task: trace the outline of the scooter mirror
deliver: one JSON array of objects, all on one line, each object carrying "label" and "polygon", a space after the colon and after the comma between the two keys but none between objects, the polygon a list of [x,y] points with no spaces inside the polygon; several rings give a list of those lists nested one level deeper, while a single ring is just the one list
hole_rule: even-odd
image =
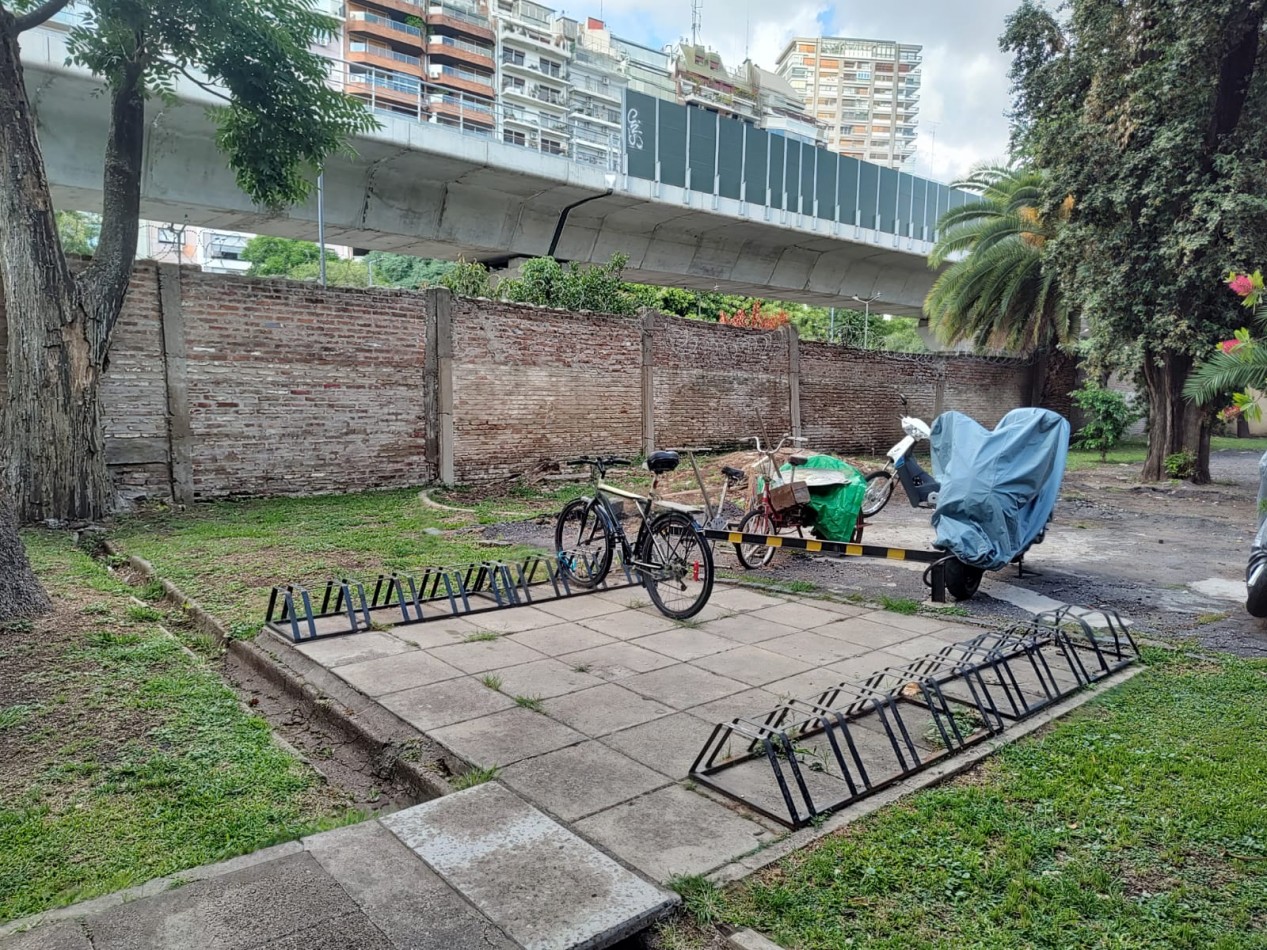
[{"label": "scooter mirror", "polygon": [[908,406],[908,401],[907,397],[903,394],[899,392],[898,394],[903,406]]}]

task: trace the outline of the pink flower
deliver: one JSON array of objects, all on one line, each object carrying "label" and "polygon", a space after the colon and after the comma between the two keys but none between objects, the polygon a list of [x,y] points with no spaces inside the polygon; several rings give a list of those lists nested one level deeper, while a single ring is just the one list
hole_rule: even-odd
[{"label": "pink flower", "polygon": [[1223,353],[1227,354],[1231,353],[1242,345],[1242,341],[1235,339],[1222,341],[1219,345]]},{"label": "pink flower", "polygon": [[1248,274],[1239,274],[1229,280],[1227,286],[1239,296],[1243,298],[1249,296],[1254,290],[1253,280]]}]

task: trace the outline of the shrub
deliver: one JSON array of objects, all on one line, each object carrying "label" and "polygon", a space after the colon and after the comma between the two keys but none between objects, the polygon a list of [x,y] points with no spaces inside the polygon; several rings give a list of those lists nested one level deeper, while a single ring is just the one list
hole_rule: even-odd
[{"label": "shrub", "polygon": [[1169,477],[1177,479],[1188,479],[1192,477],[1196,470],[1197,457],[1192,451],[1185,449],[1167,456],[1164,461],[1164,467]]},{"label": "shrub", "polygon": [[1071,393],[1074,404],[1088,414],[1089,420],[1075,435],[1073,441],[1077,447],[1099,451],[1102,461],[1106,460],[1107,452],[1118,444],[1132,424],[1140,418],[1140,413],[1121,392],[1103,387],[1093,380],[1088,380],[1081,388]]}]

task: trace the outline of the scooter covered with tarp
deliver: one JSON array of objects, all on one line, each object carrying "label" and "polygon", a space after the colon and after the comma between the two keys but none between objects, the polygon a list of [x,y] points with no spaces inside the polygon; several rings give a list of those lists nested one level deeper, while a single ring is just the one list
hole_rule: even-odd
[{"label": "scooter covered with tarp", "polygon": [[947,589],[957,600],[973,597],[985,570],[997,570],[1021,558],[1032,545],[1041,541],[1057,501],[1067,458],[1070,428],[1064,417],[1045,409],[1023,408],[1008,412],[992,432],[961,412],[947,412],[935,419],[930,438],[934,477],[941,484],[932,524],[936,531],[934,546],[948,553],[944,574]]},{"label": "scooter covered with tarp", "polygon": [[1259,459],[1260,485],[1258,495],[1258,529],[1252,545],[1246,574],[1247,588],[1246,610],[1252,616],[1258,618],[1267,618],[1267,452]]}]

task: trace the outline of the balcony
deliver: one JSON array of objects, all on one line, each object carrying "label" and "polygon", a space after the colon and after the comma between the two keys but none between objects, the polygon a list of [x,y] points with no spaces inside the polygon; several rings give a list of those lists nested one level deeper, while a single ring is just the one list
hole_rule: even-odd
[{"label": "balcony", "polygon": [[368,71],[361,73],[350,73],[344,87],[347,93],[369,100],[372,106],[378,103],[411,106],[417,108],[422,87],[420,81],[400,74],[388,74],[375,71]]},{"label": "balcony", "polygon": [[455,3],[431,3],[428,8],[427,23],[432,30],[441,29],[451,31],[455,34],[470,36],[490,41],[495,37],[489,19],[473,7]]},{"label": "balcony", "polygon": [[622,103],[621,85],[608,82],[602,82],[573,75],[571,81],[572,87],[577,90],[582,91],[592,96],[616,103]]},{"label": "balcony", "polygon": [[408,42],[421,39],[422,31],[420,27],[365,11],[351,11],[348,16],[348,29],[352,32],[372,32],[385,35],[401,41]]},{"label": "balcony", "polygon": [[589,105],[578,105],[574,103],[571,110],[571,114],[578,117],[582,116],[591,121],[616,129],[622,128],[622,119],[620,111],[596,107]]},{"label": "balcony", "polygon": [[348,62],[368,65],[391,71],[401,71],[403,67],[411,67],[415,70],[421,71],[421,57],[403,53],[392,49],[358,41],[349,41],[346,56]]},{"label": "balcony", "polygon": [[568,107],[563,96],[555,90],[535,85],[520,85],[510,82],[504,82],[502,88],[503,96],[515,96],[563,113],[567,111]]},{"label": "balcony", "polygon": [[531,129],[540,129],[566,135],[569,131],[568,122],[553,116],[530,112],[521,108],[510,105],[503,105],[503,119],[505,123]]},{"label": "balcony", "polygon": [[461,39],[441,34],[433,34],[428,38],[427,47],[428,55],[434,59],[450,59],[460,64],[464,63],[490,70],[494,69],[495,64],[493,49]]},{"label": "balcony", "polygon": [[492,99],[495,95],[492,75],[447,65],[438,66],[432,63],[429,70],[429,79],[432,83]]},{"label": "balcony", "polygon": [[356,7],[349,11],[349,16],[362,7],[398,12],[406,15],[421,16],[424,5],[418,0],[355,0]]},{"label": "balcony", "polygon": [[566,41],[562,36],[557,37],[547,32],[529,29],[512,22],[503,21],[499,24],[502,43],[537,51],[544,49],[556,54],[560,54]]},{"label": "balcony", "polygon": [[427,108],[434,116],[442,116],[456,121],[464,127],[472,126],[476,131],[492,129],[495,123],[495,112],[491,102],[483,102],[465,97],[439,93],[433,93],[426,97]]}]

